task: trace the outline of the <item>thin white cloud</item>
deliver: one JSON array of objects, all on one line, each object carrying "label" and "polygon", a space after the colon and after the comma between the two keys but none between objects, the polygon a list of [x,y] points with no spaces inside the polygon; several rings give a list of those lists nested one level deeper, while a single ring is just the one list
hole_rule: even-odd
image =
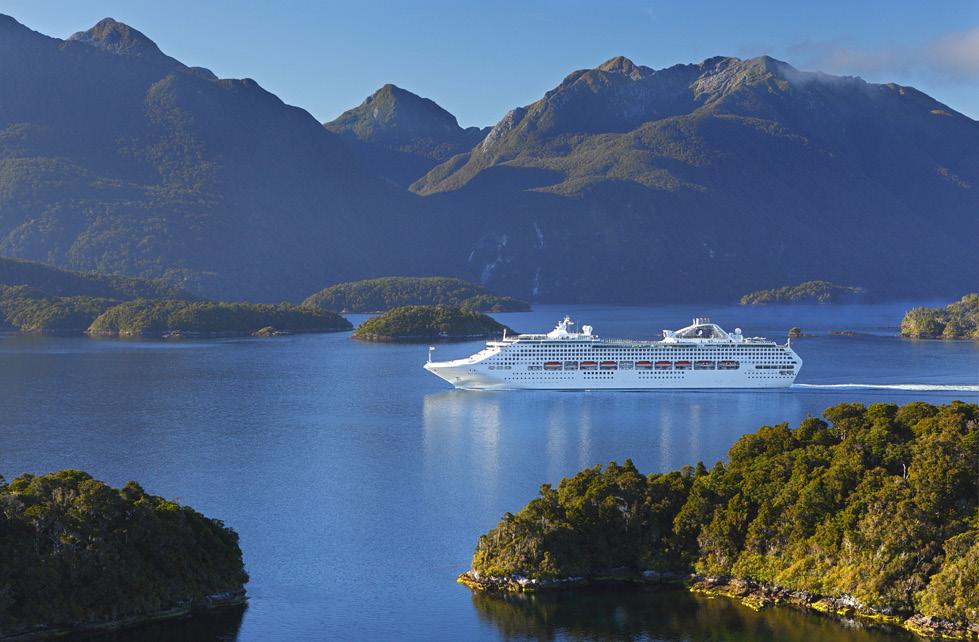
[{"label": "thin white cloud", "polygon": [[800,66],[817,69],[831,73],[879,75],[890,74],[905,76],[915,73],[925,72],[952,79],[971,81],[979,79],[979,26],[967,30],[948,34],[919,45],[895,45],[873,48],[853,46],[843,41],[812,41],[799,43],[787,49]]},{"label": "thin white cloud", "polygon": [[927,52],[932,65],[952,73],[961,74],[972,77],[979,77],[979,26],[970,30],[947,35],[934,41],[929,47]]}]

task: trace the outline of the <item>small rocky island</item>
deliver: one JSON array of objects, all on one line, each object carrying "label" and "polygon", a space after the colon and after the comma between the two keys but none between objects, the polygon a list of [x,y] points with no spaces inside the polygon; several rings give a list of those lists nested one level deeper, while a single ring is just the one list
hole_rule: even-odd
[{"label": "small rocky island", "polygon": [[631,461],[583,470],[554,488],[543,484],[539,495],[516,514],[507,513],[494,529],[479,538],[471,568],[458,580],[477,591],[519,592],[561,588],[596,582],[683,583],[697,591],[736,597],[755,608],[784,604],[852,617],[867,617],[928,635],[972,639],[979,637],[979,447],[979,405],[956,402],[940,406],[915,401],[899,407],[892,404],[842,404],[825,409],[823,419],[808,417],[793,429],[786,424],[766,426],[741,438],[728,452],[728,461],[708,468],[701,464],[662,474],[641,475]]},{"label": "small rocky island", "polygon": [[111,307],[94,320],[87,331],[89,335],[106,336],[146,336],[153,337],[170,336],[240,336],[245,335],[272,336],[285,333],[332,332],[352,329],[350,322],[335,313],[287,304],[262,304],[138,299]]},{"label": "small rocky island", "polygon": [[236,533],[221,522],[201,515],[193,509],[145,492],[135,481],[119,489],[112,488],[79,470],[66,470],[39,476],[24,474],[6,484],[0,476],[0,638],[35,639],[126,627],[149,621],[185,616],[197,609],[244,604],[244,584],[248,581]]},{"label": "small rocky island", "polygon": [[454,306],[477,312],[511,312],[528,311],[530,307],[528,303],[506,296],[497,295],[480,286],[458,278],[438,277],[385,277],[333,285],[308,297],[302,304],[307,307],[338,312],[371,313],[387,311],[397,307],[412,305],[443,305]]},{"label": "small rocky island", "polygon": [[370,319],[361,324],[353,333],[353,338],[367,341],[404,342],[463,341],[499,337],[504,331],[513,332],[487,315],[453,306],[402,306]]},{"label": "small rocky island", "polygon": [[901,335],[912,338],[943,339],[968,339],[979,340],[979,293],[971,293],[962,297],[960,301],[952,303],[941,308],[929,308],[925,307],[913,308],[906,313],[901,323]]},{"label": "small rocky island", "polygon": [[851,303],[857,301],[866,291],[860,287],[839,285],[823,280],[813,280],[797,284],[764,290],[760,290],[746,294],[740,298],[741,305],[780,304],[804,304]]}]

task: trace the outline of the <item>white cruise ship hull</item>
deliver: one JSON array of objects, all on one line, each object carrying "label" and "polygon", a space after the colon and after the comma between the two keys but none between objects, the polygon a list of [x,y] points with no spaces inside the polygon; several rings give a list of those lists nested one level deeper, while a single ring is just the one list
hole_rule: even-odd
[{"label": "white cruise ship hull", "polygon": [[756,374],[747,370],[726,371],[712,370],[688,370],[659,373],[652,371],[623,370],[591,372],[574,371],[562,372],[528,372],[518,375],[505,371],[497,372],[465,365],[452,366],[434,363],[424,365],[427,370],[459,389],[486,390],[546,389],[555,390],[641,390],[664,389],[760,389],[787,388],[795,381],[798,371],[774,371],[766,370],[764,374]]},{"label": "white cruise ship hull", "polygon": [[570,390],[735,389],[785,388],[794,383],[803,362],[787,343],[783,345],[758,337],[744,338],[738,328],[732,335],[705,319],[695,319],[693,325],[674,332],[664,330],[664,339],[656,341],[602,339],[593,334],[590,326],[582,326],[582,332],[567,331],[572,322],[567,316],[554,330],[546,334],[524,334],[487,343],[485,348],[467,358],[441,362],[428,361],[424,368],[457,388],[489,390],[534,389]]}]

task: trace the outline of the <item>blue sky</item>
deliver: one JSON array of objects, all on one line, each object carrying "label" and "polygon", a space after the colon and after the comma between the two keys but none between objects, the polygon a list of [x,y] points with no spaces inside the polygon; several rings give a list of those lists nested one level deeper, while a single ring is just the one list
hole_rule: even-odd
[{"label": "blue sky", "polygon": [[432,99],[456,115],[463,126],[494,124],[508,109],[534,101],[574,69],[596,66],[613,55],[625,55],[638,63],[657,68],[719,55],[750,56],[767,53],[802,68],[859,76],[874,82],[892,81],[912,85],[973,118],[979,119],[979,2],[972,0],[927,2],[861,0],[808,2],[648,2],[581,2],[573,0],[469,2],[465,0],[320,2],[243,0],[185,1],[102,0],[0,0],[0,11],[45,34],[63,38],[109,15],[144,32],[165,52],[187,64],[207,67],[222,77],[250,77],[291,104],[305,108],[321,121],[329,120],[357,104],[387,81]]}]

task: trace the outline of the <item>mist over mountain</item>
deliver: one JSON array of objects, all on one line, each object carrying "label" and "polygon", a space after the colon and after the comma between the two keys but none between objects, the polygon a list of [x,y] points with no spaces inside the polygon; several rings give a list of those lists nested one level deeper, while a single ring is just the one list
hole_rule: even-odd
[{"label": "mist over mountain", "polygon": [[461,128],[454,116],[429,99],[424,98],[388,83],[366,99],[361,105],[344,113],[333,121],[323,124],[326,128],[342,137],[358,152],[362,154],[366,164],[396,185],[407,187],[438,164],[458,154],[469,152],[486,134],[490,128]]},{"label": "mist over mountain", "polygon": [[654,71],[619,56],[593,69],[575,71],[538,101],[509,111],[492,129],[464,128],[436,103],[390,84],[325,126],[301,108],[289,106],[251,80],[219,79],[207,69],[188,67],[163,53],[147,36],[110,18],[65,40],[42,36],[4,15],[0,25],[0,253],[70,268],[160,278],[206,297],[295,302],[332,283],[386,275],[451,275],[477,281],[497,292],[534,300],[638,303],[686,300],[734,300],[744,292],[817,279],[863,286],[873,297],[958,296],[979,281],[979,123],[909,87],[799,71],[768,56],[746,60],[724,57]]}]

